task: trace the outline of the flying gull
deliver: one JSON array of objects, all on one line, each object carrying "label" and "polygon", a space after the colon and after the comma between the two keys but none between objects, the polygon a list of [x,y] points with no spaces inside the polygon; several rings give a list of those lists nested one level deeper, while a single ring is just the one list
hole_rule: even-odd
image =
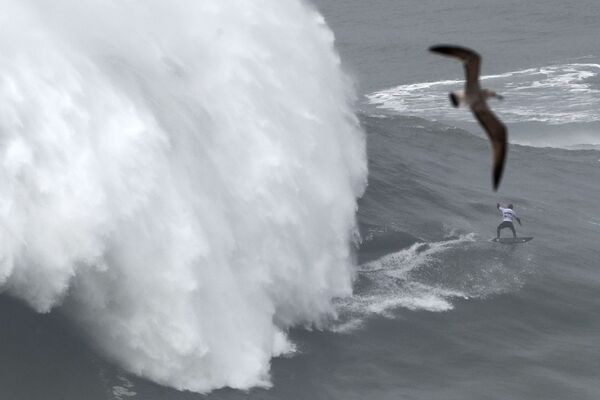
[{"label": "flying gull", "polygon": [[451,92],[449,95],[451,103],[454,107],[458,107],[462,104],[468,105],[476,118],[480,124],[485,130],[491,142],[493,154],[493,184],[494,190],[497,190],[499,184],[502,176],[507,148],[507,133],[505,125],[499,120],[489,108],[486,101],[489,97],[494,97],[502,101],[503,97],[490,90],[480,88],[479,81],[481,58],[478,53],[470,49],[462,47],[450,45],[439,45],[429,48],[430,51],[443,55],[459,59],[464,65],[466,82],[464,91]]}]

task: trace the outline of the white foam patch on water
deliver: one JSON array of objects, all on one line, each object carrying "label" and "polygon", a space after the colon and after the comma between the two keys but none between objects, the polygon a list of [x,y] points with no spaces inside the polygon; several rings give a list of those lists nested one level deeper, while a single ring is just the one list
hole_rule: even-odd
[{"label": "white foam patch on water", "polygon": [[112,393],[115,400],[124,400],[132,398],[137,396],[137,392],[134,391],[134,384],[130,380],[125,377],[121,376],[116,376],[120,383],[121,384],[112,386]]},{"label": "white foam patch on water", "polygon": [[[493,90],[505,96],[505,101],[490,100],[489,103],[496,113],[507,123],[518,122],[542,122],[550,124],[582,123],[597,122],[600,118],[600,63],[568,63],[514,71],[496,75],[482,76],[482,86]],[[441,81],[407,84],[372,93],[366,96],[369,102],[383,109],[393,110],[405,114],[445,120],[472,121],[472,114],[463,108],[455,109],[449,105],[448,92],[464,89],[464,80],[446,80]],[[594,138],[600,142],[600,138]]]},{"label": "white foam patch on water", "polygon": [[365,140],[352,109],[353,93],[333,46],[334,37],[319,14],[300,1],[140,0],[109,2],[98,0],[0,0],[0,269],[0,289],[27,301],[36,311],[47,312],[64,302],[66,312],[89,333],[100,350],[128,371],[176,388],[202,392],[225,386],[244,389],[270,385],[269,368],[271,357],[294,350],[285,333],[289,326],[318,324],[335,312],[331,299],[351,294],[353,271],[351,250],[355,229],[356,197],[363,193],[366,177]]},{"label": "white foam patch on water", "polygon": [[458,298],[462,299],[481,298],[517,290],[525,283],[524,277],[529,273],[531,261],[527,248],[514,249],[495,245],[487,240],[482,240],[472,233],[454,239],[430,243],[416,243],[408,248],[389,254],[360,266],[354,296],[338,300],[339,319],[332,324],[334,331],[344,333],[352,332],[362,327],[366,319],[374,315],[394,318],[400,308],[413,311],[444,312],[454,309],[453,300]]},{"label": "white foam patch on water", "polygon": [[362,286],[357,288],[353,297],[339,300],[338,305],[340,319],[333,329],[338,332],[349,332],[361,327],[364,318],[374,314],[392,317],[394,309],[403,308],[411,310],[421,310],[433,312],[441,312],[453,309],[451,298],[467,298],[471,295],[467,292],[443,286],[443,282],[436,284],[431,284],[412,279],[412,274],[418,269],[427,268],[434,259],[451,249],[464,246],[475,241],[474,233],[462,236],[457,239],[433,243],[416,243],[409,247],[360,266],[358,272],[359,277],[358,284]]}]

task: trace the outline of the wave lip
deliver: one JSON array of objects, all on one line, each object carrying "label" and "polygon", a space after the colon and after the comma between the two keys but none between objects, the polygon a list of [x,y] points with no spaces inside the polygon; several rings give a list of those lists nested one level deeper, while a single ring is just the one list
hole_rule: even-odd
[{"label": "wave lip", "polygon": [[1,17],[0,110],[3,187],[0,191],[2,226],[0,286],[44,313],[63,303],[65,311],[89,333],[102,352],[129,371],[174,388],[202,392],[225,386],[244,389],[269,385],[269,359],[294,349],[284,333],[289,326],[318,324],[335,312],[332,298],[351,294],[352,266],[351,244],[355,230],[356,197],[363,192],[367,175],[364,136],[352,111],[353,92],[333,48],[333,36],[320,15],[302,2],[192,0],[108,3],[95,1],[22,2],[4,0],[0,3],[12,18]]}]

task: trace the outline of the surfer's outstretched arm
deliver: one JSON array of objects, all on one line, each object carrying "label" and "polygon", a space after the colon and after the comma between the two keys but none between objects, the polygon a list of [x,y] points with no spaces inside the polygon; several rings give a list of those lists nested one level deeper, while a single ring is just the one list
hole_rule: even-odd
[{"label": "surfer's outstretched arm", "polygon": [[497,203],[497,209],[500,209],[500,203]]},{"label": "surfer's outstretched arm", "polygon": [[521,227],[522,224],[520,218],[515,216],[515,218]]}]

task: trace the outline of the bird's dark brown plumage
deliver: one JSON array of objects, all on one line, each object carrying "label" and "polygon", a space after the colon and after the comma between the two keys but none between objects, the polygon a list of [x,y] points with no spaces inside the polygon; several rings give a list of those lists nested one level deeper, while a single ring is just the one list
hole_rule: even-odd
[{"label": "bird's dark brown plumage", "polygon": [[470,100],[468,103],[471,110],[478,121],[485,131],[491,143],[493,160],[492,174],[493,186],[494,190],[497,190],[501,180],[504,168],[507,150],[507,131],[505,126],[488,107],[485,97],[479,85],[479,75],[481,60],[480,54],[470,49],[458,46],[448,45],[439,45],[433,46],[428,50],[443,55],[459,59],[464,64],[466,81],[465,84],[465,96]]},{"label": "bird's dark brown plumage", "polygon": [[493,166],[492,170],[493,182],[493,187],[496,191],[500,183],[503,172],[507,150],[507,137],[506,128],[489,108],[485,107],[484,109],[477,110],[473,110],[474,115],[486,132],[491,143],[492,148]]}]

